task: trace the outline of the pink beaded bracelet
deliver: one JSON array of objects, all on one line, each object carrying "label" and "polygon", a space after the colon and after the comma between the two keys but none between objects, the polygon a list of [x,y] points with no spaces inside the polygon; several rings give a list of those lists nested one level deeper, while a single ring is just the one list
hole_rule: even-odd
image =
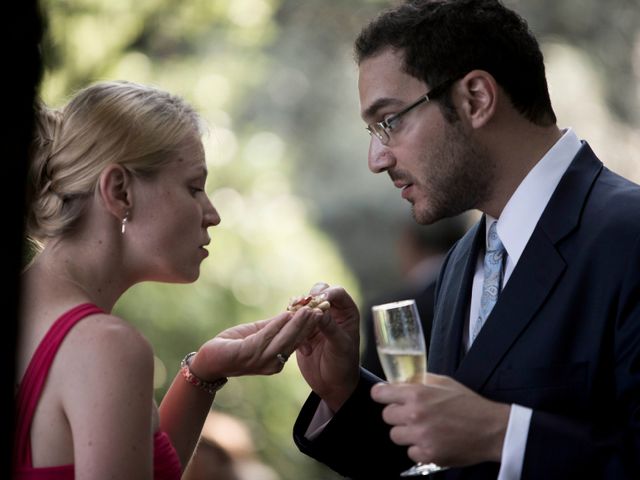
[{"label": "pink beaded bracelet", "polygon": [[190,352],[182,359],[180,367],[180,372],[187,382],[212,395],[214,394],[226,384],[228,380],[226,377],[220,378],[212,382],[208,382],[197,377],[190,369],[190,361],[193,356],[196,355],[196,352]]}]

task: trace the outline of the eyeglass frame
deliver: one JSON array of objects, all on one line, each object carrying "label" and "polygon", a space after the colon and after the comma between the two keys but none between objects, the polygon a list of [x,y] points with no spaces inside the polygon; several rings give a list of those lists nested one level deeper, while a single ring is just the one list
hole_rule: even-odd
[{"label": "eyeglass frame", "polygon": [[393,131],[394,125],[400,118],[418,106],[424,103],[435,99],[445,93],[454,82],[461,78],[460,75],[449,79],[443,82],[431,89],[425,94],[399,112],[380,122],[373,122],[365,127],[369,134],[379,139],[382,144],[386,146],[391,139],[391,132]]}]

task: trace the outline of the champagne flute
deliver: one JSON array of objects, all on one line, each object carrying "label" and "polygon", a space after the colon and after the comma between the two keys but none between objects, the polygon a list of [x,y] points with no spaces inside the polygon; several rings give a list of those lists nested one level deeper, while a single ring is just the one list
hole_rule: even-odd
[{"label": "champagne flute", "polygon": [[[380,361],[388,381],[392,383],[424,383],[427,362],[425,340],[419,315],[414,298],[410,299],[372,306],[372,311],[377,350]],[[433,463],[425,464],[419,462],[399,475],[403,477],[428,475],[446,469]]]}]

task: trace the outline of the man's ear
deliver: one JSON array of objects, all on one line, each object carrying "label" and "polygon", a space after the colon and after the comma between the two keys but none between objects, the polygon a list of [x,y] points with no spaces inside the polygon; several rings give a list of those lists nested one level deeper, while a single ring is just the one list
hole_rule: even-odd
[{"label": "man's ear", "polygon": [[497,103],[498,87],[496,80],[491,74],[483,70],[472,70],[460,80],[457,91],[461,93],[461,109],[467,121],[472,128],[480,128],[485,125],[492,119],[496,112]]},{"label": "man's ear", "polygon": [[103,201],[105,208],[111,213],[120,221],[126,216],[131,209],[132,205],[131,182],[131,176],[129,172],[125,167],[116,164],[112,164],[105,168],[100,176],[99,183],[99,193]]}]

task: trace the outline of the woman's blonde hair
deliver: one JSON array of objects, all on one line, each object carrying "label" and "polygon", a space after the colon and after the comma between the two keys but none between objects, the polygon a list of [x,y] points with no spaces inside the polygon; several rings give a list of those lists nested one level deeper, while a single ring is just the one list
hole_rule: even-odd
[{"label": "woman's blonde hair", "polygon": [[26,232],[30,238],[40,241],[67,233],[73,228],[85,209],[89,197],[94,194],[101,172],[109,164],[120,164],[134,175],[151,176],[168,162],[188,139],[202,135],[200,118],[193,108],[179,97],[152,87],[124,81],[96,83],[81,90],[61,109],[51,109],[42,104],[37,106],[34,136],[31,146],[28,184],[29,204],[27,211]]}]

